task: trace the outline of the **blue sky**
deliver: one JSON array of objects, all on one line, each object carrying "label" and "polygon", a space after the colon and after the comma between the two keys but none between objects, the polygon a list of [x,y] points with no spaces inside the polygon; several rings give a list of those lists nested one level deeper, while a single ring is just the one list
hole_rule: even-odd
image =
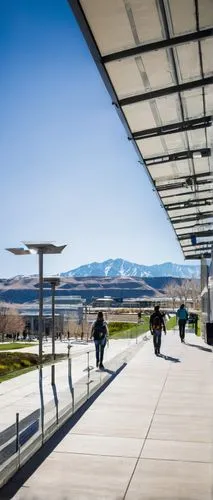
[{"label": "blue sky", "polygon": [[5,0],[0,3],[0,99],[1,103],[0,124],[0,150],[1,172],[0,195],[1,204],[0,261],[0,276],[5,277],[17,274],[37,273],[37,256],[15,257],[4,251],[5,247],[19,245],[21,240],[49,240],[69,244],[62,256],[52,256],[45,259],[45,273],[56,273],[71,269],[85,263],[119,257],[143,264],[151,264],[169,261],[180,263],[184,261],[173,231],[160,205],[144,170],[140,166],[135,152],[129,141],[114,108],[66,0]]}]

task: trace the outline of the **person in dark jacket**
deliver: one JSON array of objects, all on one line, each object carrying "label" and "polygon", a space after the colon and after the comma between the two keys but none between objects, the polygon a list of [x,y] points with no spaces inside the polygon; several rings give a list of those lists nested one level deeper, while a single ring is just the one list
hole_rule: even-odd
[{"label": "person in dark jacket", "polygon": [[188,319],[188,312],[184,304],[181,304],[181,305],[176,314],[177,320],[178,318],[179,332],[181,342],[184,342],[185,340],[185,329],[186,323]]},{"label": "person in dark jacket", "polygon": [[98,313],[96,321],[93,323],[91,333],[91,338],[93,338],[95,343],[96,355],[96,367],[99,367],[100,369],[104,369],[103,360],[104,355],[104,351],[107,341],[109,335],[108,330],[107,324],[104,320],[103,312],[102,311],[98,312]]},{"label": "person in dark jacket", "polygon": [[153,337],[154,351],[156,355],[160,355],[161,341],[162,330],[164,330],[165,335],[166,333],[166,329],[163,317],[159,309],[159,305],[155,306],[154,311],[151,315],[150,318],[150,330]]}]

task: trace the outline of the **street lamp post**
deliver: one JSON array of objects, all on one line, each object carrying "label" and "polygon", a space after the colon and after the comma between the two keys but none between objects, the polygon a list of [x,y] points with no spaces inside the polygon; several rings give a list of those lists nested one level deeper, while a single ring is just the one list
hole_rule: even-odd
[{"label": "street lamp post", "polygon": [[39,320],[38,324],[39,344],[39,361],[40,367],[42,364],[42,354],[43,332],[43,284],[44,280],[43,275],[43,254],[60,254],[64,249],[67,245],[57,246],[51,242],[24,242],[25,248],[9,248],[5,249],[16,255],[28,255],[33,253],[37,253],[39,257]]},{"label": "street lamp post", "polygon": [[52,355],[54,361],[55,359],[55,292],[56,286],[59,286],[60,282],[60,278],[58,277],[44,277],[44,281],[45,283],[49,283],[51,285],[52,295]]}]

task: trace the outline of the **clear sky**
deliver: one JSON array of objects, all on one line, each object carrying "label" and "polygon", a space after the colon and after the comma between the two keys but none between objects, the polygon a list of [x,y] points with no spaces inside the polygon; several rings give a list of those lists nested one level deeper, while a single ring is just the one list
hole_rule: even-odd
[{"label": "clear sky", "polygon": [[1,0],[0,5],[0,150],[1,172],[0,195],[1,208],[0,255],[0,278],[20,274],[33,274],[37,272],[37,256],[16,257],[3,250],[9,246],[19,246],[22,240],[48,240],[69,244],[62,256],[52,256],[45,259],[45,272],[55,274],[90,262],[119,257],[141,264],[151,264],[169,261],[184,263],[175,235],[143,169],[139,164],[137,156],[118,117],[66,0]]}]

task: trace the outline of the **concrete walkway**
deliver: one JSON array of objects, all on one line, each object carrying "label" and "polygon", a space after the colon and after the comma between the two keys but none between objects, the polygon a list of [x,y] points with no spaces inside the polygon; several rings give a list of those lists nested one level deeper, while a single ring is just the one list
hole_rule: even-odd
[{"label": "concrete walkway", "polygon": [[[24,419],[30,414],[40,408],[39,375],[38,369],[4,382],[0,383],[0,432],[4,432],[6,428],[15,423],[16,413],[19,412],[20,419]],[[73,384],[84,376],[88,361],[87,353],[90,352],[90,366],[96,367],[94,342],[72,342],[71,354],[72,362],[72,376]],[[59,407],[63,407],[64,399],[70,400],[70,392],[68,384],[68,374],[67,359],[56,364],[56,385],[58,393]],[[136,339],[115,340],[111,339],[108,346],[105,350],[105,357],[106,363],[119,353],[124,351],[130,346],[136,344]],[[51,365],[43,367],[43,395],[45,407],[49,404],[53,403],[52,411],[55,412],[53,393],[51,382]],[[67,342],[59,342],[56,342],[56,352],[67,353]],[[31,346],[33,347],[21,349],[21,352],[38,352],[38,346]],[[44,350],[45,354],[51,351],[51,342],[44,344]]]},{"label": "concrete walkway", "polygon": [[[186,344],[180,344],[177,332],[170,332],[163,339],[162,352],[164,356],[155,358],[151,341],[144,345],[121,373],[84,414],[77,423],[46,459],[23,484],[17,492],[11,496],[10,487],[16,486],[16,475],[0,496],[2,500],[13,498],[17,500],[122,500],[212,500],[213,471],[212,467],[213,409],[213,354],[203,341],[192,334],[186,334]],[[24,469],[20,473],[24,481]]]}]

